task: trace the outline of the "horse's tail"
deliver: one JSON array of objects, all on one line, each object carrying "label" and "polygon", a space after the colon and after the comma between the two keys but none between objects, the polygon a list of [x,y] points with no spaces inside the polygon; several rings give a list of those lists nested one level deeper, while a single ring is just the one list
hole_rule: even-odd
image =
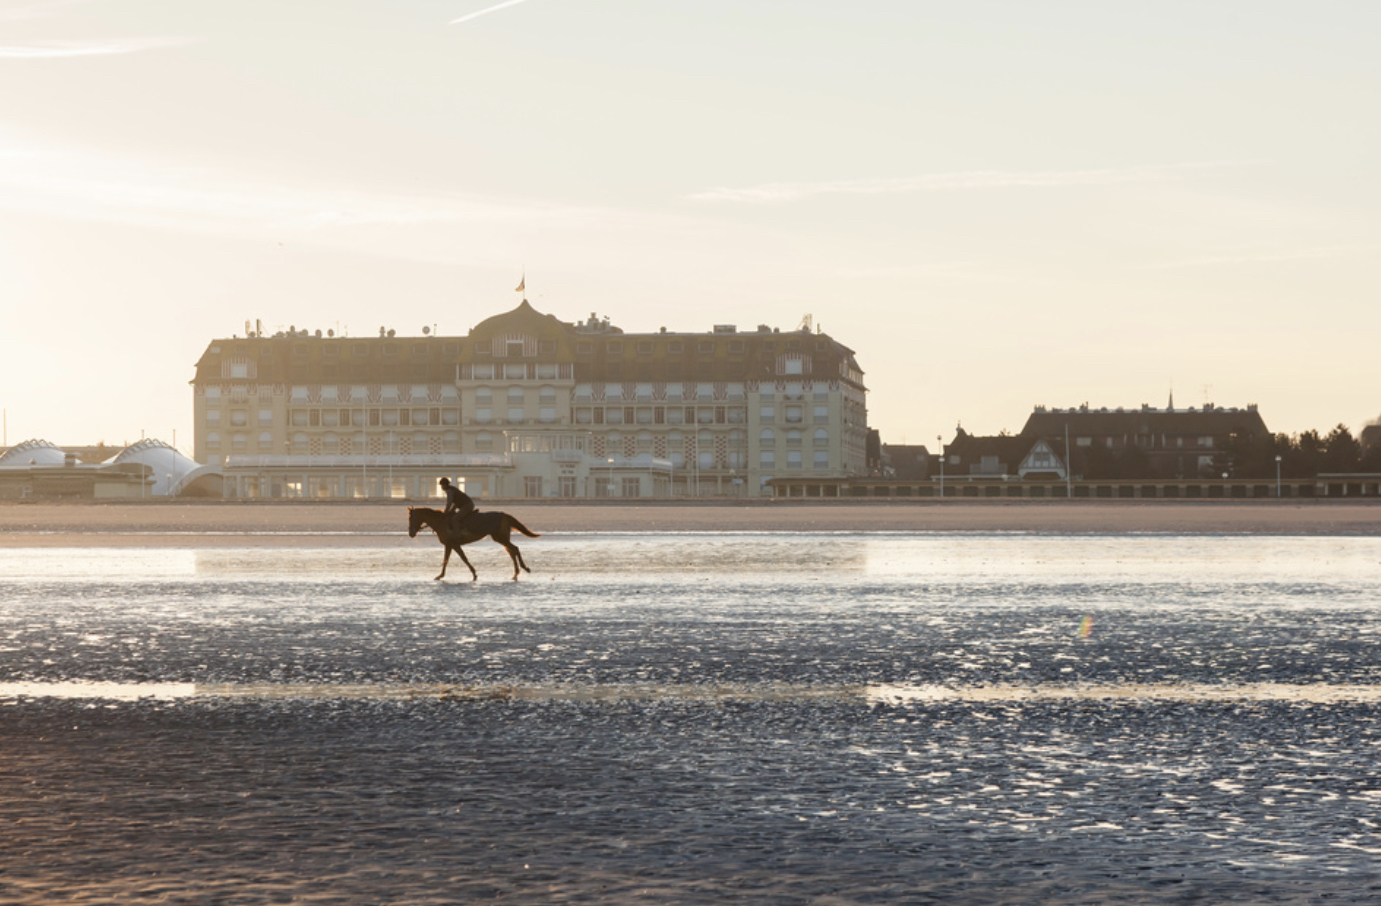
[{"label": "horse's tail", "polygon": [[510,514],[505,514],[511,522],[513,527],[523,534],[529,537],[540,537],[541,533],[534,532],[529,529],[519,520]]}]

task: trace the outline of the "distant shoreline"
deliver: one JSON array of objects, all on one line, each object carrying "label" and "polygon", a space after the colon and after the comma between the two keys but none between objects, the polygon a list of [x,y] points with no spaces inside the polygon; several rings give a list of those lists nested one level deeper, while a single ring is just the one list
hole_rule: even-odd
[{"label": "distant shoreline", "polygon": [[[776,500],[730,501],[541,501],[516,499],[480,501],[481,509],[500,509],[516,514],[534,530],[545,533],[580,532],[621,533],[747,531],[778,532],[1027,532],[1051,534],[1127,533],[1381,535],[1381,500],[1247,501],[893,501]],[[406,542],[406,501],[0,501],[0,548],[109,546],[156,547],[375,546]],[[420,501],[417,505],[439,505],[438,501]]]}]

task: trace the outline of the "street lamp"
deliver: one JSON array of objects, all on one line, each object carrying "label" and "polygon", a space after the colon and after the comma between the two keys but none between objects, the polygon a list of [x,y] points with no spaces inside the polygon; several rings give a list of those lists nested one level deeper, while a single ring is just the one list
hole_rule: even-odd
[{"label": "street lamp", "polygon": [[937,435],[937,448],[940,461],[940,478],[939,495],[942,499],[944,495],[944,466],[945,464],[943,450],[943,440],[942,435]]},{"label": "street lamp", "polygon": [[1282,494],[1281,481],[1281,468],[1282,456],[1279,454],[1275,455],[1277,487],[1277,499],[1281,498]]}]

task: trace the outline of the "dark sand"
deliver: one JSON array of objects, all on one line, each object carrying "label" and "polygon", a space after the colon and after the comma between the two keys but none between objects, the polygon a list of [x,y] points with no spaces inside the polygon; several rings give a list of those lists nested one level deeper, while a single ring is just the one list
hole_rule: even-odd
[{"label": "dark sand", "polygon": [[[838,631],[784,624],[814,640],[802,645],[779,626],[711,620],[693,636],[672,623],[643,626],[616,611],[555,625],[481,611],[483,600],[530,591],[530,584],[427,584],[456,600],[450,622],[411,640],[389,624],[214,623],[178,644],[175,619],[147,627],[103,599],[80,603],[110,628],[87,623],[59,584],[31,593],[0,637],[0,679],[95,679],[102,675],[155,682],[199,677],[218,651],[248,672],[234,681],[282,683],[281,664],[307,674],[297,682],[443,680],[442,688],[408,697],[296,694],[131,701],[19,697],[0,700],[0,904],[218,903],[819,904],[1381,903],[1381,845],[1376,836],[1381,709],[1373,696],[1155,699],[1117,703],[1069,698],[875,702],[798,694],[699,696],[685,692],[724,653],[744,689],[787,675],[798,691],[830,675],[912,679],[949,669],[926,648],[858,644]],[[559,505],[499,502],[539,531],[961,531],[1381,534],[1377,504],[1063,503]],[[0,504],[0,547],[298,547],[406,545],[403,504],[100,504]],[[1257,624],[1282,683],[1364,684],[1379,676],[1369,613],[1350,611],[1339,620]],[[599,701],[505,695],[502,682],[554,642],[592,649],[599,634],[643,639],[597,669],[616,678],[679,677],[681,694]],[[1141,639],[1122,624],[1105,669],[1154,681],[1216,682],[1225,668],[1193,667],[1201,650],[1236,651],[1191,615],[1162,627],[1150,613]],[[1230,663],[1234,682],[1274,679],[1247,650]],[[455,638],[502,628],[485,643],[506,661],[478,659]],[[1021,637],[994,614],[971,633]],[[1057,683],[1059,661],[1022,654]],[[470,678],[484,681],[480,695],[444,684]],[[878,616],[876,634],[891,639],[896,616]],[[310,646],[355,654],[309,659]],[[1147,643],[1174,634],[1180,647]]]}]

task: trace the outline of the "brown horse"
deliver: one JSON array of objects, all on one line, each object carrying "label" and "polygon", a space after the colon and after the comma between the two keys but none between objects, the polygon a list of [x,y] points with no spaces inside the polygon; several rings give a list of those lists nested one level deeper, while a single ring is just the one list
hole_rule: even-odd
[{"label": "brown horse", "polygon": [[503,512],[475,512],[464,521],[459,531],[452,527],[450,515],[435,509],[424,507],[409,507],[409,537],[415,537],[424,525],[432,529],[445,550],[441,572],[434,578],[439,580],[444,577],[450,555],[454,551],[471,571],[472,581],[477,579],[477,572],[462,550],[462,546],[489,536],[506,549],[514,565],[514,581],[518,579],[520,569],[530,572],[518,547],[510,541],[510,534],[514,528],[528,537],[539,537],[540,533],[532,532],[515,517]]}]

